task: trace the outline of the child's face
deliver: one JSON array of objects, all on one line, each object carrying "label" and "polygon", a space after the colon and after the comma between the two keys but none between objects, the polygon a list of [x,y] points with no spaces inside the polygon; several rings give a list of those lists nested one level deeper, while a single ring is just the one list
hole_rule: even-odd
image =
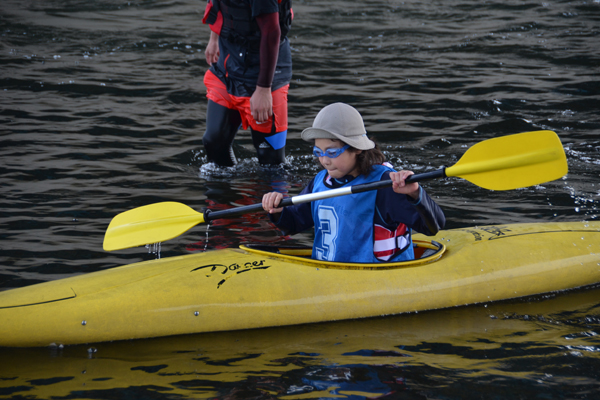
[{"label": "child's face", "polygon": [[[347,175],[358,176],[357,164],[357,155],[361,152],[360,150],[354,151],[348,149],[339,156],[335,158],[330,158],[325,156],[319,157],[319,161],[324,168],[326,168],[329,174],[333,178],[341,178]],[[315,139],[315,146],[324,151],[328,149],[335,149],[343,147],[344,143],[338,140],[322,139]]]}]

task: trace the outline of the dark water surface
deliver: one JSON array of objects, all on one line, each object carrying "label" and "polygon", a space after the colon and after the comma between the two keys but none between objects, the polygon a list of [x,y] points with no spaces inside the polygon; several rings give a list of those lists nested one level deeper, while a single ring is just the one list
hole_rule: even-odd
[{"label": "dark water surface", "polygon": [[[220,209],[259,201],[264,192],[279,189],[295,195],[318,170],[299,135],[322,107],[337,100],[351,103],[362,112],[370,134],[377,139],[394,165],[419,172],[454,164],[467,148],[484,139],[531,130],[548,129],[558,132],[567,152],[570,172],[564,179],[516,191],[490,192],[458,179],[425,183],[426,188],[446,210],[449,228],[502,223],[597,220],[600,189],[600,1],[590,1],[339,1],[294,1],[295,21],[290,35],[295,69],[290,91],[290,138],[287,145],[289,166],[271,171],[258,168],[248,132],[240,132],[234,148],[241,162],[234,170],[218,170],[206,163],[201,141],[205,120],[204,53],[209,31],[200,22],[204,1],[6,0],[0,1],[0,238],[0,289],[6,290],[157,257],[143,247],[111,253],[101,250],[104,233],[112,217],[125,210],[160,201],[178,201],[197,209]],[[596,399],[600,390],[600,288],[586,289],[519,300],[377,319],[117,343],[37,349],[0,349],[0,397],[69,399],[288,398],[372,398],[388,393],[390,398]],[[257,242],[311,243],[310,232],[286,239],[258,214],[219,222],[207,229],[201,226],[161,246],[161,257]]]}]

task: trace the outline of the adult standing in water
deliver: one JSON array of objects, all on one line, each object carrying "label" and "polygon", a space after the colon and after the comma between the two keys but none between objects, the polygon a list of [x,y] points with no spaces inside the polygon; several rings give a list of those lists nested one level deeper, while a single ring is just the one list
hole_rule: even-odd
[{"label": "adult standing in water", "polygon": [[250,128],[253,142],[260,165],[277,165],[285,162],[285,146],[287,134],[287,97],[292,71],[291,53],[288,35],[292,19],[291,0],[209,0],[202,22],[210,24],[211,34],[205,53],[206,60],[211,66],[204,78],[208,101],[206,128],[203,141],[208,160],[220,166],[232,166],[237,163],[232,147],[233,140],[240,126],[244,129]]}]

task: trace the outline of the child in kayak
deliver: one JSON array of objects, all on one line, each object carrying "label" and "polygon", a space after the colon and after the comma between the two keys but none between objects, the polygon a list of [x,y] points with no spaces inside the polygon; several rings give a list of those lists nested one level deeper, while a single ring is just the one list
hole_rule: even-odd
[{"label": "child in kayak", "polygon": [[361,115],[356,109],[346,103],[334,103],[323,108],[316,117],[313,126],[302,131],[302,139],[314,143],[313,153],[325,169],[315,176],[301,194],[319,192],[341,187],[391,179],[393,185],[388,188],[310,202],[283,208],[277,208],[283,197],[278,191],[263,195],[262,204],[274,224],[288,234],[294,234],[314,226],[315,230],[312,258],[320,260],[342,262],[394,262],[414,259],[411,230],[433,236],[445,225],[445,217],[443,212],[418,183],[404,182],[414,172],[406,170],[395,171],[385,161],[385,157],[376,144],[368,138]]}]

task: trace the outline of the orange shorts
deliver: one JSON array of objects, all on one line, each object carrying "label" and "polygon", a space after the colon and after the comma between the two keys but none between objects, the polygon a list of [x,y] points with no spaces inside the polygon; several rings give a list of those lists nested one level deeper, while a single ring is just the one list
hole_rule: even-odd
[{"label": "orange shorts", "polygon": [[275,122],[275,132],[287,131],[288,126],[287,100],[289,84],[272,92],[273,102],[273,111],[274,115],[270,116],[268,121],[260,124],[255,121],[251,114],[249,97],[239,97],[228,94],[225,84],[209,70],[205,74],[204,79],[204,83],[207,89],[207,98],[218,104],[231,109],[235,109],[239,111],[241,117],[243,129],[247,129],[249,125],[253,130],[268,134],[272,133],[273,117]]}]

